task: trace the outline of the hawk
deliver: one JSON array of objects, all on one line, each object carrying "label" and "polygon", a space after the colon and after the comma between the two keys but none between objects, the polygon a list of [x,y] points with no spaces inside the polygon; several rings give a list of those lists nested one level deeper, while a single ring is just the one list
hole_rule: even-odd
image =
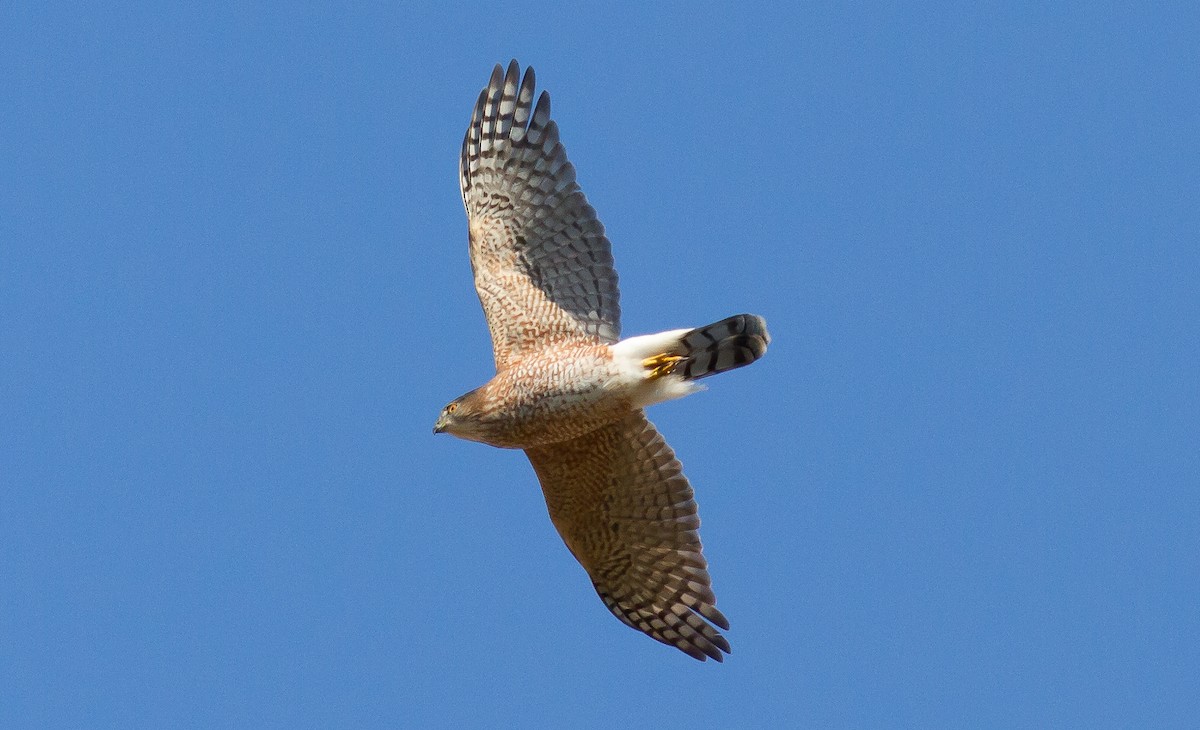
[{"label": "hawk", "polygon": [[477,100],[462,148],[459,179],[469,224],[469,252],[475,285],[489,327],[497,373],[489,382],[447,404],[433,430],[494,446],[525,450],[542,487],[551,520],[568,548],[586,570],[605,605],[622,622],[697,659],[722,661],[731,646],[718,629],[729,630],[727,618],[718,610],[698,533],[700,522],[692,490],[672,450],[643,413],[646,407],[700,390],[697,380],[751,363],[764,355],[770,339],[763,318],[743,313],[706,326],[621,339],[617,277],[604,228],[581,191],[551,115],[549,95],[543,90],[535,101],[535,74],[513,60],[505,70],[498,64]]}]

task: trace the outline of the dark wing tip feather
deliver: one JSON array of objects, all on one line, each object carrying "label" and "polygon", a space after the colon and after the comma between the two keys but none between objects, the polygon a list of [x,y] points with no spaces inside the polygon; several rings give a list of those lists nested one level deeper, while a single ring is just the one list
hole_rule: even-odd
[{"label": "dark wing tip feather", "polygon": [[601,583],[593,582],[595,589],[610,612],[628,626],[642,632],[659,642],[677,649],[700,662],[711,659],[722,663],[724,655],[733,653],[727,638],[703,620],[707,619],[724,630],[729,630],[729,623],[722,614],[710,605],[691,608],[681,603],[665,606],[618,599]]},{"label": "dark wing tip feather", "polygon": [[730,631],[730,624],[727,618],[714,606],[708,604],[702,606],[698,609],[704,617],[706,619],[723,630]]}]

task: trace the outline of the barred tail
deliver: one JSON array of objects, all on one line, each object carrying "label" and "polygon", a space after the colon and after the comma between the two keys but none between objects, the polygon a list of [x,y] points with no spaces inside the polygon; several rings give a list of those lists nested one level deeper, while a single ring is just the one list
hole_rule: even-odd
[{"label": "barred tail", "polygon": [[765,321],[762,317],[750,314],[740,314],[690,331],[680,337],[683,358],[674,369],[675,373],[682,376],[684,380],[695,380],[750,364],[764,355],[770,340]]}]

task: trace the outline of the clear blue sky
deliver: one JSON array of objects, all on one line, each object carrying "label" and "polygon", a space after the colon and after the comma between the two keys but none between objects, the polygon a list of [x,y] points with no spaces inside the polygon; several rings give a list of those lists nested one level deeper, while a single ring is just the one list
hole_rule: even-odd
[{"label": "clear blue sky", "polygon": [[[725,726],[919,727],[1186,726],[1200,713],[1200,226],[1198,12],[1191,4],[1051,10],[1042,3],[804,5],[797,9],[681,3],[646,11],[515,3],[427,10],[392,2],[357,6],[200,3],[86,10],[6,4],[0,39],[0,726],[25,727]],[[608,229],[620,273],[627,335],[698,324],[746,310],[766,316],[775,340],[760,364],[710,381],[710,391],[651,411],[696,486],[719,605],[732,621],[730,659],[701,665],[618,624],[555,534],[525,457],[429,433],[441,405],[491,376],[488,336],[471,284],[456,173],[461,134],[493,64],[514,57],[537,68],[584,188]]]}]

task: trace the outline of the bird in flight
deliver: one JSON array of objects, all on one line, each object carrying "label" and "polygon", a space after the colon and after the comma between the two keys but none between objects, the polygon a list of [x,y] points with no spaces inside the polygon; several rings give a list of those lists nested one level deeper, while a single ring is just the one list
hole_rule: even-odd
[{"label": "bird in flight", "polygon": [[551,115],[549,95],[544,91],[535,99],[535,74],[513,60],[505,70],[498,64],[477,100],[462,148],[459,179],[469,224],[469,252],[475,285],[489,327],[497,373],[490,381],[445,405],[433,430],[494,446],[525,450],[542,486],[551,519],[570,551],[586,570],[605,605],[622,622],[697,659],[722,661],[731,646],[718,629],[729,630],[728,619],[718,610],[698,533],[700,522],[692,490],[672,450],[644,414],[645,407],[701,390],[697,380],[752,363],[763,356],[770,340],[763,318],[742,313],[705,326],[621,339],[618,282],[604,228],[581,191]]}]

